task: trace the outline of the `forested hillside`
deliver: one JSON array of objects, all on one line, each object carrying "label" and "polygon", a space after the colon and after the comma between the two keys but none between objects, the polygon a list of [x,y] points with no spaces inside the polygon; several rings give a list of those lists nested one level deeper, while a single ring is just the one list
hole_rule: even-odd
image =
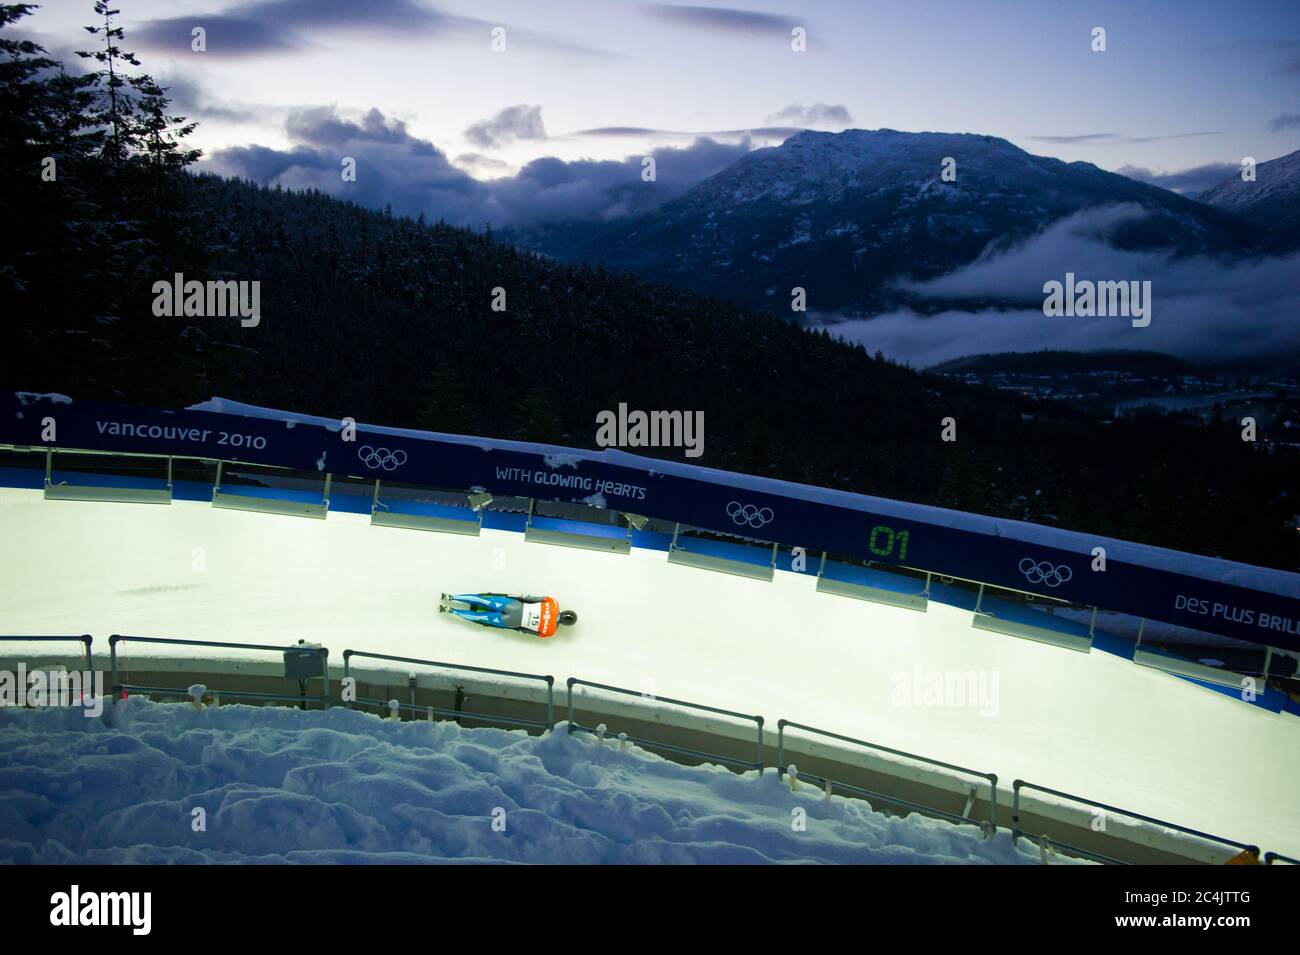
[{"label": "forested hillside", "polygon": [[[704,411],[705,465],[1039,522],[1286,568],[1300,565],[1300,535],[1283,523],[1300,508],[1300,463],[1294,453],[1244,444],[1236,430],[1210,431],[1159,418],[1130,417],[1111,423],[906,369],[832,338],[729,303],[600,269],[560,265],[473,232],[363,209],[316,193],[297,194],[187,173],[186,121],[170,115],[164,91],[137,78],[131,115],[105,113],[106,75],[71,78],[44,61],[40,50],[6,40],[0,130],[0,212],[6,224],[0,255],[0,311],[7,323],[0,386],[172,407],[214,395],[367,422],[594,447],[596,414],[624,402],[633,409]],[[261,322],[247,329],[235,318],[159,318],[152,313],[154,281],[189,278],[261,282]],[[940,440],[945,417],[957,421],[957,441]],[[57,157],[57,179],[42,179],[43,158]],[[505,290],[505,311],[491,308],[496,288]],[[16,19],[12,7],[0,7],[0,24]],[[678,458],[680,449],[643,452]]]}]

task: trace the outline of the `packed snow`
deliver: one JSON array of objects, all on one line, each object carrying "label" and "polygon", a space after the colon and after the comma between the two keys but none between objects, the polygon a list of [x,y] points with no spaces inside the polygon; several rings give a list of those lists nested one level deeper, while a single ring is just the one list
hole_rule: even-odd
[{"label": "packed snow", "polygon": [[826,796],[807,784],[794,791],[773,772],[738,774],[717,766],[685,767],[619,741],[556,729],[538,738],[519,731],[463,727],[451,722],[398,721],[337,707],[326,711],[232,705],[197,710],[190,704],[131,699],[108,708],[103,719],[87,718],[80,709],[0,709],[0,863],[257,863],[502,862],[537,863],[1038,863],[1038,848],[1023,842],[1016,848],[1005,831],[986,841],[978,829],[914,816],[899,818],[877,813],[863,800]]}]

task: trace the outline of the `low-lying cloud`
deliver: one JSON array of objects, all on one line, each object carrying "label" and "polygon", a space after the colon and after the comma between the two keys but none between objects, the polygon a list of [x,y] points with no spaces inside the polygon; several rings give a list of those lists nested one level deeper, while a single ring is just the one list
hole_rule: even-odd
[{"label": "low-lying cloud", "polygon": [[[1115,249],[1105,239],[1118,225],[1145,214],[1138,206],[1116,206],[1082,212],[1054,224],[1033,238],[1004,252],[988,254],[965,268],[930,282],[906,284],[906,289],[934,301],[994,298],[1013,304],[1009,309],[968,310],[959,306],[927,316],[905,309],[875,318],[840,322],[831,327],[832,333],[920,368],[979,353],[1117,349],[1157,351],[1200,362],[1265,361],[1300,354],[1300,285],[1300,255],[1244,261]],[[1067,271],[1090,281],[1152,281],[1152,322],[1147,328],[1135,328],[1124,318],[1045,317],[1042,308],[1044,282],[1064,280]]]},{"label": "low-lying cloud", "polygon": [[1179,133],[1141,136],[1128,136],[1112,133],[1092,133],[1061,135],[1037,135],[1026,137],[1031,140],[1059,145],[1116,145],[1143,144],[1209,136],[1221,135],[1222,131],[1192,131]]},{"label": "low-lying cloud", "polygon": [[1174,172],[1157,172],[1141,167],[1127,165],[1115,170],[1118,174],[1188,196],[1195,196],[1220,184],[1225,180],[1240,173],[1240,166],[1229,163],[1211,163]]},{"label": "low-lying cloud", "polygon": [[812,128],[816,127],[845,128],[853,122],[851,115],[843,105],[834,105],[817,102],[807,107],[800,104],[792,104],[766,118],[766,122],[771,123],[790,124]]}]

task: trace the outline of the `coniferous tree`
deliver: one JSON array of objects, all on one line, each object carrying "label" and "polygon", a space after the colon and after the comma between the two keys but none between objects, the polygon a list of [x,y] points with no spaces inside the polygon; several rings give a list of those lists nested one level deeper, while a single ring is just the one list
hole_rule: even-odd
[{"label": "coniferous tree", "polygon": [[132,124],[135,108],[129,67],[138,67],[142,65],[134,53],[123,49],[124,29],[114,25],[114,18],[121,12],[111,7],[107,0],[94,0],[93,11],[100,19],[99,23],[84,27],[88,33],[99,38],[102,48],[90,51],[77,51],[83,59],[94,60],[98,67],[94,74],[99,78],[100,103],[93,115],[108,131],[104,145],[105,157],[113,161],[121,161],[127,157],[133,144],[133,129]]}]

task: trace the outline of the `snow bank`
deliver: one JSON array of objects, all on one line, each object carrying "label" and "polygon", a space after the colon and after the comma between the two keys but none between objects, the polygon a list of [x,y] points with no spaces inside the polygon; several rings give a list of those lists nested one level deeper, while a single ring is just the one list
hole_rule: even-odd
[{"label": "snow bank", "polygon": [[[638,749],[558,730],[541,737],[497,729],[464,729],[451,722],[397,722],[338,707],[324,712],[231,705],[197,711],[190,706],[132,699],[109,709],[101,721],[72,710],[0,710],[0,863],[416,862],[643,863],[869,862],[874,863],[1037,863],[1036,848],[1014,849],[1005,831],[984,842],[975,828],[926,819],[885,817],[863,801],[824,796],[808,786],[795,793],[772,772],[740,776],[719,767],[684,767]],[[806,811],[806,832],[792,825],[797,807]]]}]

